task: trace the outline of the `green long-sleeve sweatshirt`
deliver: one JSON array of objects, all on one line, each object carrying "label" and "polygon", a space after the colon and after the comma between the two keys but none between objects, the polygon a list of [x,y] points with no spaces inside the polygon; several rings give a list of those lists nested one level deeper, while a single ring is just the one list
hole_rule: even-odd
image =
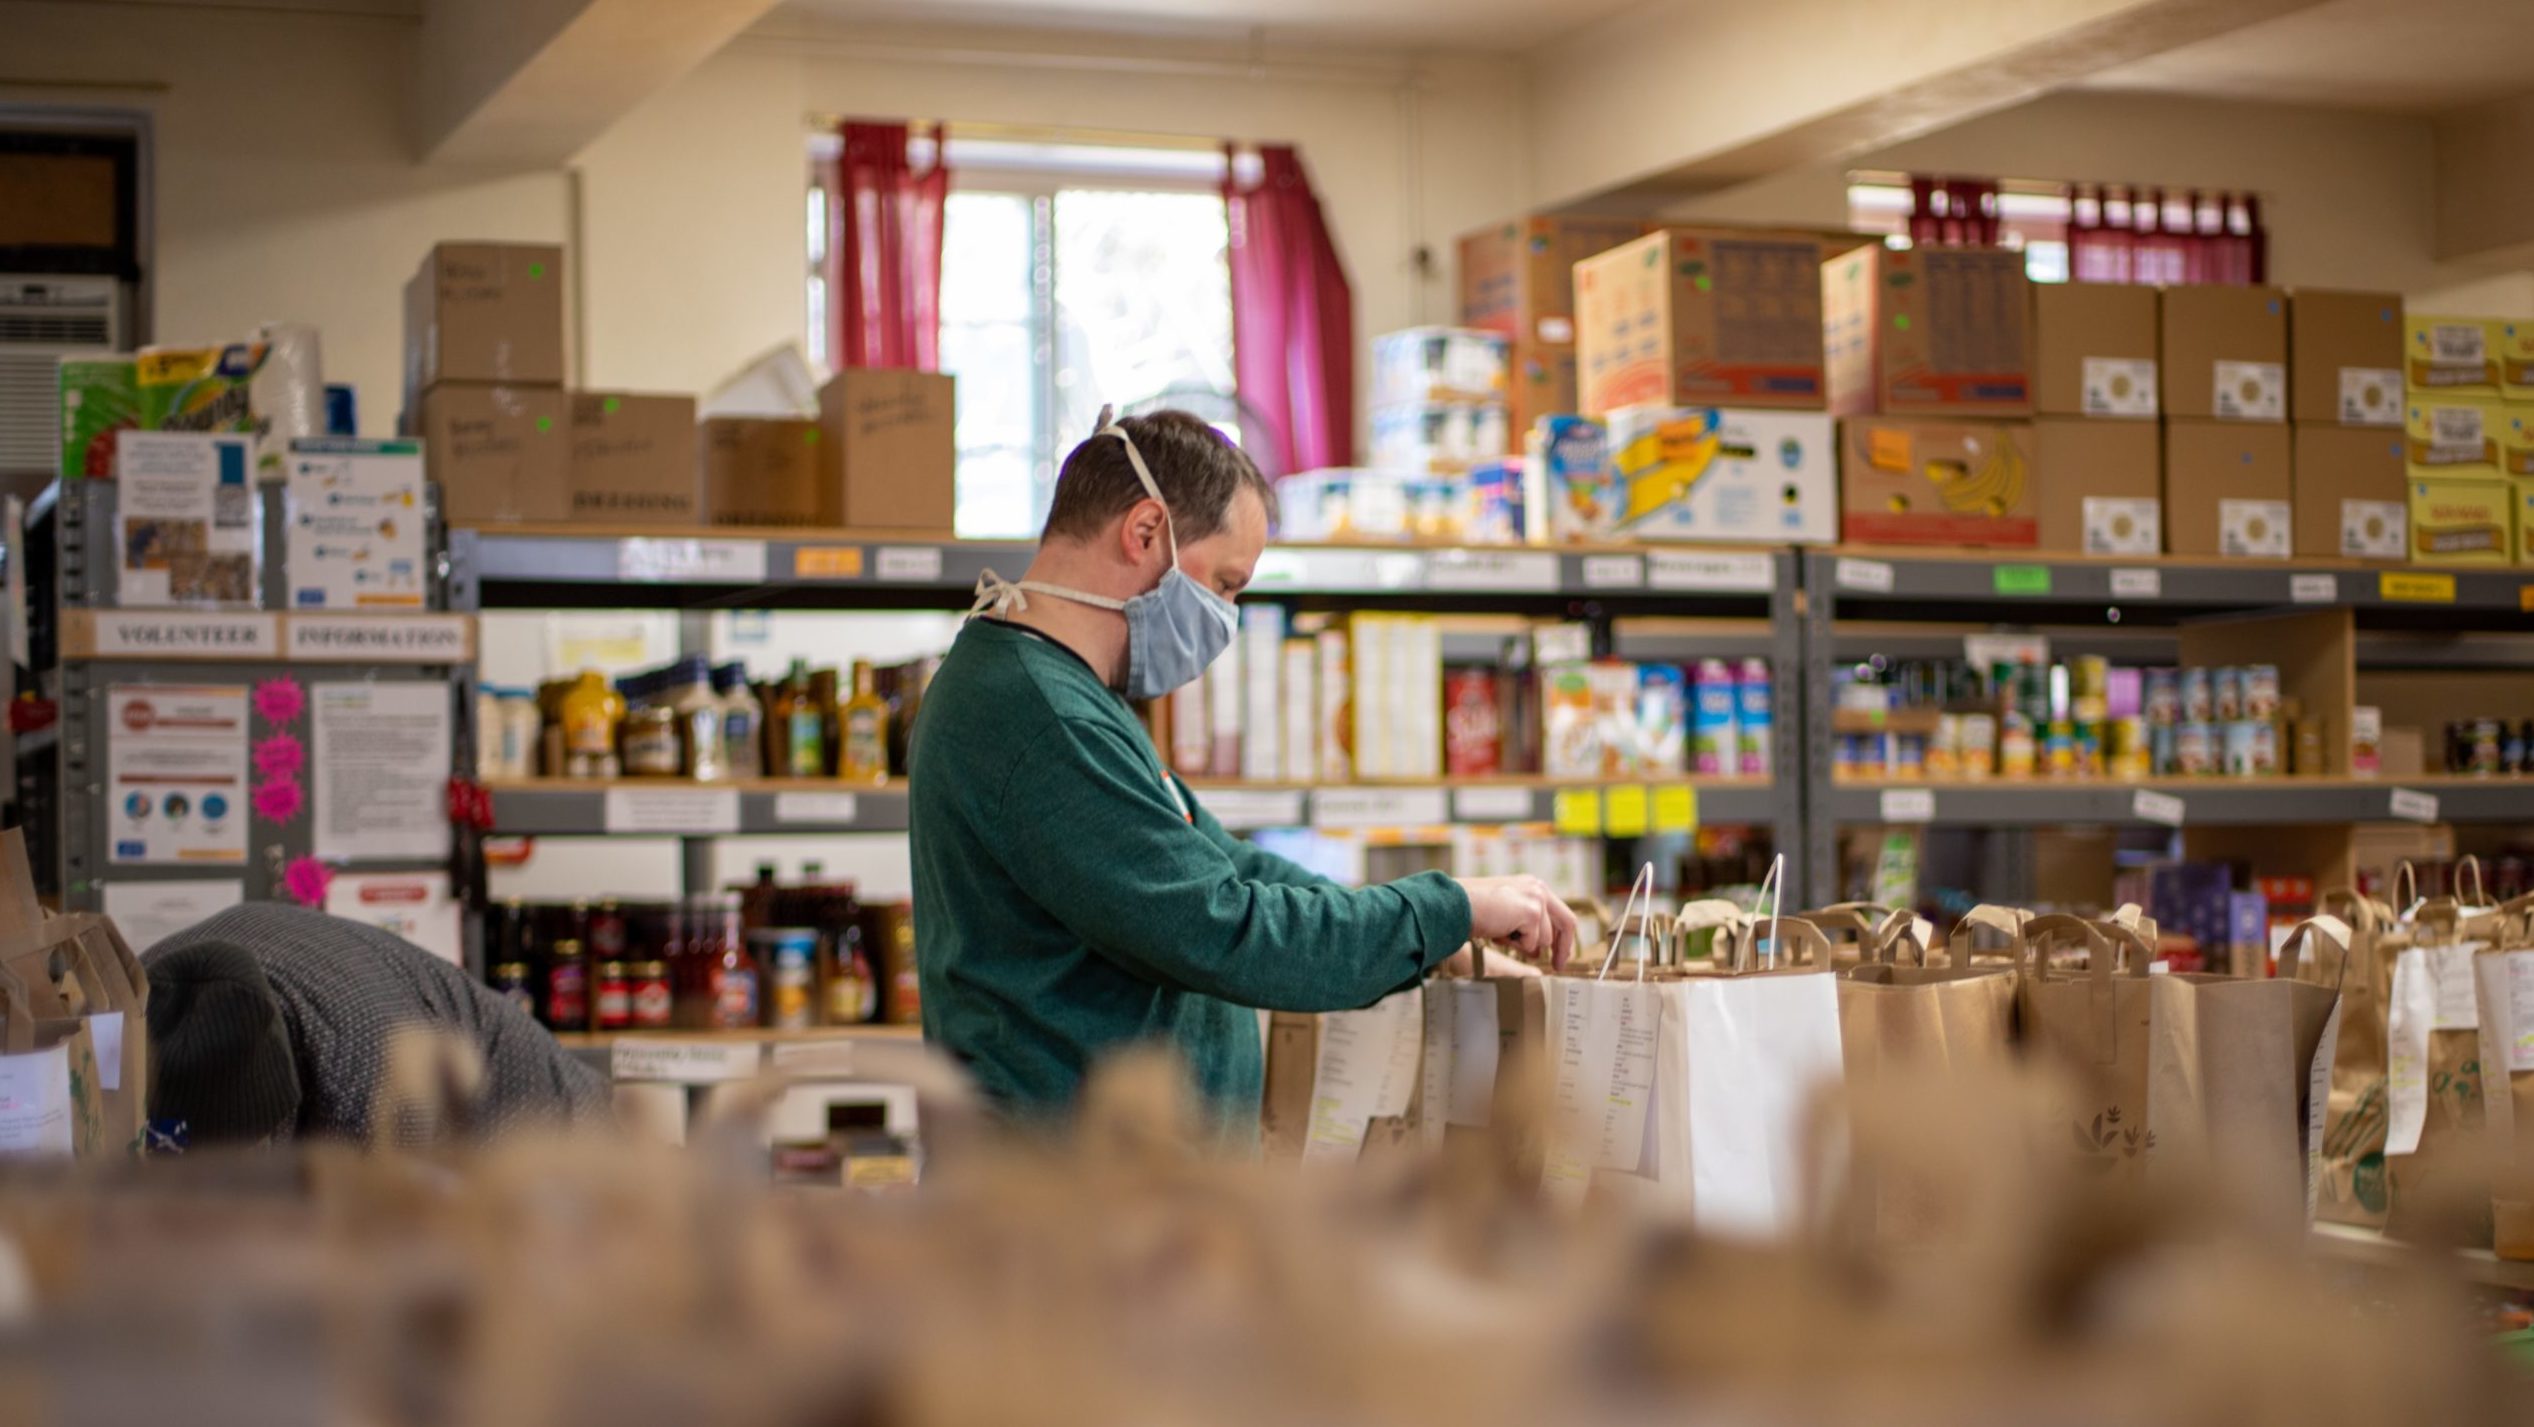
[{"label": "green long-sleeve sweatshirt", "polygon": [[910,773],[914,918],[925,1036],[966,1063],[989,1095],[1025,1117],[1063,1113],[1095,1060],[1130,1043],[1164,1041],[1178,1051],[1228,1141],[1254,1140],[1263,1061],[1254,1008],[1309,1011],[1361,1008],[1411,981],[1468,941],[1471,909],[1459,885],[1437,872],[1365,889],[1347,889],[1229,835],[1164,768],[1132,710],[1073,651],[1018,626],[978,618],[967,622],[926,690],[913,736]]}]

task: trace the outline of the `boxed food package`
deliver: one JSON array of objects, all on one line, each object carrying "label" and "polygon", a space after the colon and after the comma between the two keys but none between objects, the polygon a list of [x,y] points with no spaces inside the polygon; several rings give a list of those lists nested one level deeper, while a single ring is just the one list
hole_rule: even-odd
[{"label": "boxed food package", "polygon": [[251,393],[254,376],[266,353],[261,342],[243,342],[211,347],[144,347],[135,359],[140,429],[208,433],[230,432],[253,433],[256,428]]},{"label": "boxed food package", "polygon": [[2039,544],[2046,549],[2100,555],[2154,555],[2162,552],[2162,434],[2154,422],[2046,415],[2033,422],[2033,472],[2038,491]]},{"label": "boxed food package", "polygon": [[2512,483],[2514,494],[2515,520],[2514,529],[2516,564],[2534,567],[2534,480],[2516,478]]},{"label": "boxed food package", "polygon": [[1499,484],[1503,463],[1483,464],[1465,477],[1386,470],[1340,468],[1296,474],[1277,483],[1281,518],[1277,534],[1284,541],[1348,542],[1363,541],[1500,539],[1472,533],[1480,472],[1491,472],[1488,530],[1519,529],[1520,503],[1505,508]]},{"label": "boxed food package", "polygon": [[2509,402],[2534,402],[2534,321],[2505,319],[2495,322],[2500,348],[2502,395]]},{"label": "boxed food package", "polygon": [[817,522],[865,529],[947,534],[955,528],[956,494],[955,379],[949,375],[902,369],[850,368],[838,372],[820,391],[821,425],[828,437],[817,453],[822,492]]},{"label": "boxed food package", "polygon": [[2517,484],[2500,475],[2428,473],[2414,471],[2408,478],[2408,516],[2411,558],[2416,562],[2435,564],[2492,565],[2512,563],[2517,544],[2515,525],[2518,497]]},{"label": "boxed food package", "polygon": [[2402,405],[2403,300],[2399,294],[2298,289],[2289,296],[2290,418],[2300,423],[2384,426],[2400,424]]},{"label": "boxed food package", "polygon": [[1646,234],[1649,225],[1642,219],[1532,216],[1490,226],[1462,236],[1458,243],[1459,320],[1463,326],[1497,332],[1517,343],[1570,344],[1575,340],[1572,268],[1578,262]]},{"label": "boxed food package", "polygon": [[1629,405],[1656,404],[1823,409],[1824,385],[1819,241],[1808,235],[1666,229],[1584,260],[1574,268],[1580,404],[1584,414],[1597,415]]},{"label": "boxed food package", "polygon": [[1542,668],[1544,735],[1541,772],[1550,777],[1583,778],[1624,777],[1634,774],[1639,742],[1637,727],[1640,669],[1633,663],[1605,661],[1553,665]]},{"label": "boxed food package", "polygon": [[2499,396],[2503,387],[2502,324],[2491,320],[2405,313],[2404,382],[2411,391]]},{"label": "boxed food package", "polygon": [[2166,423],[2164,473],[2166,540],[2168,552],[2181,555],[2287,559],[2293,552],[2292,440],[2285,426],[2206,420],[2171,420]]},{"label": "boxed food package", "polygon": [[418,392],[444,381],[522,385],[560,384],[565,380],[563,251],[558,245],[445,241],[432,248],[406,287],[405,382],[409,407]]},{"label": "boxed food package", "polygon": [[1454,473],[1503,454],[1508,443],[1506,407],[1496,404],[1432,403],[1379,408],[1372,415],[1371,460],[1376,469],[1407,472]]},{"label": "boxed food package", "polygon": [[140,428],[141,409],[136,358],[129,356],[63,357],[58,362],[57,379],[61,425],[61,458],[57,473],[63,481],[113,478],[117,433]]},{"label": "boxed food package", "polygon": [[1612,540],[1624,500],[1611,464],[1606,423],[1596,418],[1554,414],[1536,422],[1527,436],[1524,466],[1524,501],[1531,543],[1576,543]]},{"label": "boxed food package", "polygon": [[1578,410],[1577,361],[1575,347],[1516,342],[1512,349],[1507,429],[1508,453],[1520,457],[1527,434],[1544,417],[1572,414]]},{"label": "boxed food package", "polygon": [[1528,524],[1525,497],[1525,464],[1519,460],[1484,461],[1471,469],[1464,481],[1463,516],[1458,538],[1474,544],[1521,544],[1527,537]]},{"label": "boxed food package", "polygon": [[2406,465],[2415,473],[2502,475],[2502,437],[2507,428],[2507,409],[2491,398],[2438,391],[2411,392],[2405,402]]},{"label": "boxed food package", "polygon": [[1830,543],[1838,537],[1835,423],[1827,414],[1639,405],[1620,409],[1607,416],[1608,448],[1618,504],[1609,534],[1621,539],[1747,541],[1774,543]]},{"label": "boxed food package", "polygon": [[2044,283],[2031,285],[2034,315],[2034,410],[2045,415],[2151,419],[2158,415],[2158,308],[2155,288],[2128,284]]},{"label": "boxed food package", "polygon": [[2031,423],[1943,421],[1854,416],[1843,421],[1840,463],[1842,537],[1850,542],[2031,547],[2039,540],[2038,495],[2032,473]]},{"label": "boxed food package", "polygon": [[701,522],[695,400],[689,396],[583,392],[570,395],[570,494],[572,519],[611,524],[692,525]]},{"label": "boxed food package", "polygon": [[2534,477],[2534,405],[2511,405],[2501,408],[2497,424],[2498,462],[2503,473],[2515,477]]},{"label": "boxed food package", "polygon": [[2263,286],[2188,285],[2163,288],[2160,301],[2161,405],[2165,417],[2283,423],[2288,418],[2286,298],[2280,289]]},{"label": "boxed food package", "polygon": [[2003,248],[1937,247],[1903,250],[1867,244],[1824,263],[1821,273],[1826,378],[1830,409],[1841,414],[2014,417],[2031,413],[2032,308],[2022,252]]},{"label": "boxed food package", "polygon": [[443,520],[452,527],[521,522],[568,520],[571,512],[569,415],[565,393],[558,387],[443,383],[422,393],[419,428],[430,478],[440,488]]},{"label": "boxed food package", "polygon": [[825,438],[818,422],[792,418],[714,417],[702,422],[700,437],[704,508],[715,525],[798,526],[828,523],[821,481],[821,448]]},{"label": "boxed food package", "polygon": [[367,441],[350,438],[312,438],[293,443],[285,489],[288,511],[284,558],[284,582],[292,609],[421,609],[426,601],[425,462],[421,443],[413,440]]},{"label": "boxed food package", "polygon": [[1501,403],[1507,392],[1508,344],[1504,334],[1468,328],[1431,326],[1394,331],[1374,338],[1372,404],[1375,409],[1443,403]]},{"label": "boxed food package", "polygon": [[2299,425],[2295,428],[2293,458],[2294,554],[2386,560],[2402,560],[2408,551],[2403,438],[2393,431],[2356,426]]}]

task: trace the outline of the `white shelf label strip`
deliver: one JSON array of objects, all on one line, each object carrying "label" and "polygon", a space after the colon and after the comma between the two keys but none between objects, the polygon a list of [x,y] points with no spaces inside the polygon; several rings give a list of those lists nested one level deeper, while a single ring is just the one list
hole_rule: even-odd
[{"label": "white shelf label strip", "polygon": [[1646,584],[1646,562],[1642,557],[1631,555],[1592,555],[1582,559],[1582,577],[1585,588],[1592,589],[1640,588]]},{"label": "white shelf label strip", "polygon": [[1227,830],[1242,831],[1262,829],[1299,827],[1305,824],[1302,791],[1289,789],[1217,789],[1200,792],[1201,805]]},{"label": "white shelf label strip", "polygon": [[734,789],[684,787],[638,788],[609,788],[604,795],[604,831],[613,834],[686,835],[720,835],[737,833],[740,825],[740,794]]},{"label": "white shelf label strip", "polygon": [[858,797],[852,793],[795,791],[776,793],[773,810],[775,823],[786,825],[850,826],[858,821],[859,813]]},{"label": "white shelf label strip", "polygon": [[930,582],[940,579],[943,567],[942,551],[937,547],[895,547],[885,546],[878,549],[875,558],[876,577],[883,582]]},{"label": "white shelf label strip", "polygon": [[1324,828],[1417,827],[1447,824],[1450,820],[1446,790],[1439,787],[1328,788],[1315,792],[1312,798],[1312,826]]},{"label": "white shelf label strip", "polygon": [[1452,802],[1457,821],[1468,823],[1496,823],[1529,821],[1533,814],[1533,796],[1530,789],[1518,787],[1469,787],[1453,791]]},{"label": "white shelf label strip", "polygon": [[2392,818],[2421,823],[2436,823],[2439,819],[2440,803],[2436,795],[2405,788],[2390,789],[2388,800],[2388,811]]},{"label": "white shelf label strip", "polygon": [[629,538],[617,542],[618,579],[632,583],[762,584],[767,578],[767,544],[760,540]]},{"label": "white shelf label strip", "polygon": [[[1767,592],[1775,587],[1775,574],[1772,556],[1764,552],[1736,553],[1692,553],[1664,551],[1648,555],[1648,582],[1656,589],[1749,592]],[[1884,588],[1889,589],[1889,567],[1885,565]],[[1851,563],[1873,563],[1842,561],[1842,566]]]},{"label": "white shelf label strip", "polygon": [[2160,571],[2152,568],[2116,568],[2110,571],[2110,591],[2113,596],[2121,598],[2150,599],[2161,597]]},{"label": "white shelf label strip", "polygon": [[762,1046],[755,1042],[730,1043],[624,1038],[612,1042],[610,1057],[613,1078],[619,1081],[647,1081],[686,1084],[714,1084],[754,1079],[762,1065]]},{"label": "white shelf label strip", "polygon": [[1834,584],[1840,589],[1882,593],[1890,592],[1894,587],[1894,568],[1889,562],[1841,557],[1834,565]]},{"label": "white shelf label strip", "polygon": [[2337,577],[2326,573],[2305,573],[2290,575],[2290,602],[2301,604],[2333,604],[2339,601]]},{"label": "white shelf label strip", "polygon": [[2133,796],[2132,814],[2141,821],[2172,827],[2181,827],[2185,821],[2186,805],[2182,797],[2147,789],[2138,789]]},{"label": "white shelf label strip", "polygon": [[1932,789],[1913,789],[1886,789],[1881,792],[1879,802],[1880,820],[1888,824],[1931,823],[1935,816],[1935,795]]}]

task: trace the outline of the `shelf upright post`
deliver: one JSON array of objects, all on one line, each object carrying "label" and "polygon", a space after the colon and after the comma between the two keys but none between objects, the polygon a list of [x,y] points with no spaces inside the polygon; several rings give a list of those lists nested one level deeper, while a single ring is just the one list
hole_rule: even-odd
[{"label": "shelf upright post", "polygon": [[1808,751],[1813,744],[1808,719],[1810,678],[1802,568],[1808,556],[1789,548],[1771,555],[1774,577],[1770,608],[1772,687],[1772,743],[1769,762],[1773,850],[1786,856],[1784,901],[1788,907],[1811,907],[1817,900],[1807,829]]},{"label": "shelf upright post", "polygon": [[1808,904],[1835,901],[1843,894],[1839,881],[1838,828],[1835,819],[1834,655],[1836,602],[1835,555],[1814,550],[1801,555],[1801,587],[1788,593],[1801,607],[1800,705],[1803,746],[1794,765],[1800,785],[1803,875],[1798,885]]},{"label": "shelf upright post", "polygon": [[[689,896],[714,890],[713,859],[714,838],[690,835],[680,839],[680,859],[682,891]],[[711,610],[680,609],[677,619],[677,653],[680,658],[711,655]]]}]

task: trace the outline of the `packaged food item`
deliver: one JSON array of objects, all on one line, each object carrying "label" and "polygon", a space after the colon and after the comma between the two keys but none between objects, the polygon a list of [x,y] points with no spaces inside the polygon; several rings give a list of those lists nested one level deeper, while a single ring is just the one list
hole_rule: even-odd
[{"label": "packaged food item", "polygon": [[766,1024],[777,1029],[801,1029],[816,1025],[816,969],[819,941],[817,929],[808,927],[761,928],[746,934],[749,947],[766,980]]},{"label": "packaged food item", "polygon": [[2109,777],[2122,781],[2139,781],[2151,775],[2151,748],[2147,724],[2142,717],[2130,716],[2113,719],[2109,725],[2107,735],[2106,771]]},{"label": "packaged food item", "polygon": [[1772,674],[1768,660],[1755,657],[1742,661],[1738,683],[1737,729],[1741,753],[1739,770],[1745,777],[1769,777],[1772,771],[1772,748],[1774,731]]},{"label": "packaged food item", "polygon": [[1960,715],[1959,736],[1961,775],[1968,779],[1983,780],[1995,775],[1998,767],[1998,720],[1990,714],[1976,712]]},{"label": "packaged food item", "polygon": [[2280,773],[2278,737],[2276,722],[2268,719],[2249,719],[2244,722],[2250,730],[2250,748],[2247,761],[2250,777],[2274,777]]},{"label": "packaged food item", "polygon": [[1738,691],[1732,670],[1724,660],[1706,659],[1697,664],[1690,742],[1691,771],[1703,775],[1729,774],[1739,768]]},{"label": "packaged food item", "polygon": [[1678,665],[1649,664],[1639,667],[1636,727],[1637,746],[1630,771],[1635,775],[1677,777],[1688,770],[1687,704],[1689,699],[1686,676]]},{"label": "packaged food item", "polygon": [[2280,691],[2279,672],[2276,665],[2258,664],[2244,667],[2241,672],[2243,717],[2253,719],[2267,719],[2277,715],[2280,707]]},{"label": "packaged food item", "polygon": [[636,961],[631,967],[631,1021],[633,1029],[642,1030],[668,1029],[673,1023],[674,999],[667,966],[663,960]]},{"label": "packaged food item", "polygon": [[1927,736],[1919,733],[1887,733],[1889,768],[1890,776],[1896,778],[1913,779],[1927,776]]},{"label": "packaged food item", "polygon": [[2231,722],[2245,717],[2243,670],[2227,665],[2210,671],[2212,718],[2218,722]]},{"label": "packaged food item", "polygon": [[2181,776],[2207,776],[2217,771],[2218,747],[2212,727],[2208,722],[2190,721],[2177,726],[2174,740],[2173,771]]},{"label": "packaged food item", "polygon": [[662,691],[657,677],[647,675],[621,681],[617,687],[625,708],[619,742],[624,775],[635,777],[677,778],[682,773],[678,714],[660,695]]},{"label": "packaged food item", "polygon": [[2075,727],[2071,720],[2052,720],[2046,727],[2043,743],[2042,770],[2050,778],[2074,777],[2078,770]]},{"label": "packaged food item", "polygon": [[2165,667],[2146,671],[2144,686],[2143,715],[2150,725],[2170,725],[2182,721],[2182,698],[2177,671]]},{"label": "packaged food item", "polygon": [[1998,768],[2000,776],[2009,780],[2029,780],[2035,775],[2038,756],[2034,722],[2022,711],[2012,711],[2000,718]]},{"label": "packaged food item", "polygon": [[2238,778],[2256,776],[2256,730],[2267,726],[2255,721],[2238,719],[2223,724],[2221,768],[2225,776]]},{"label": "packaged food item", "polygon": [[617,750],[617,730],[627,711],[626,699],[593,670],[584,670],[561,698],[560,719],[565,762],[560,776],[579,779],[602,779],[618,776],[623,769]]},{"label": "packaged food item", "polygon": [[1611,539],[1616,531],[1623,496],[1610,457],[1606,427],[1600,420],[1579,416],[1542,416],[1525,439],[1523,504],[1532,543],[1574,543]]},{"label": "packaged food item", "polygon": [[1949,713],[1939,714],[1936,731],[1929,741],[1925,765],[1927,776],[1932,779],[1959,778],[1962,774],[1961,747],[1961,716]]},{"label": "packaged food item", "polygon": [[1444,671],[1446,772],[1455,777],[1484,777],[1504,772],[1501,709],[1495,669],[1487,666],[1455,666]]},{"label": "packaged food item", "polygon": [[257,428],[250,393],[255,374],[264,361],[267,347],[258,341],[203,348],[150,347],[142,349],[135,362],[142,430],[253,433]]},{"label": "packaged food item", "polygon": [[1602,769],[1601,733],[1595,719],[1591,666],[1583,664],[1559,664],[1546,667],[1540,673],[1543,689],[1543,773],[1554,778],[1590,778],[1600,776]]},{"label": "packaged food item", "polygon": [[136,361],[131,356],[61,357],[57,372],[62,446],[57,475],[64,481],[114,479],[118,433],[140,428],[141,408]]},{"label": "packaged food item", "polygon": [[2207,724],[2216,717],[2210,670],[2203,668],[2186,668],[2179,671],[2180,722],[2187,724]]},{"label": "packaged food item", "polygon": [[2149,772],[2151,776],[2169,776],[2178,772],[2177,733],[2179,725],[2171,723],[2151,724],[2148,731],[2148,752]]}]

